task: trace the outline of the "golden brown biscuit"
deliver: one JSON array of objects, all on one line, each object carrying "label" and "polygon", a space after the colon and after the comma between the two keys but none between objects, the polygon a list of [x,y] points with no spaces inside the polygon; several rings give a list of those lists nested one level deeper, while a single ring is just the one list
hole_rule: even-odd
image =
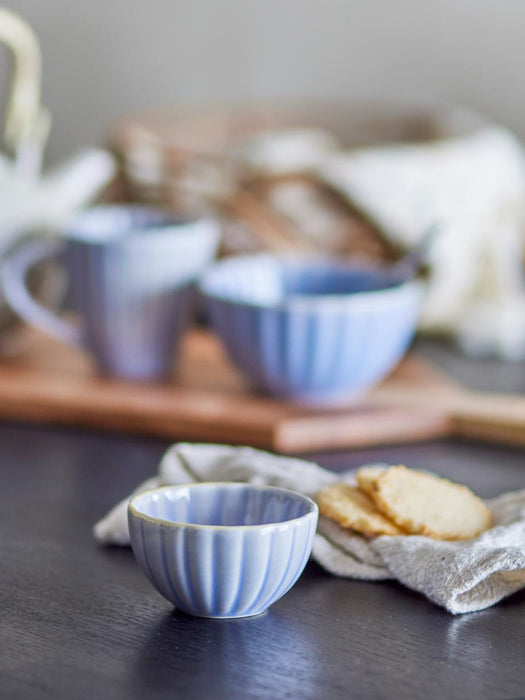
[{"label": "golden brown biscuit", "polygon": [[358,487],[364,492],[371,497],[373,497],[376,482],[379,476],[386,471],[387,467],[377,466],[371,466],[367,467],[363,467],[358,470],[356,474],[356,479]]},{"label": "golden brown biscuit", "polygon": [[336,483],[320,491],[317,496],[320,512],[327,517],[333,520],[343,527],[350,528],[367,536],[388,535],[396,535],[403,534],[402,530],[392,522],[377,509],[373,501],[356,487],[343,483]]},{"label": "golden brown biscuit", "polygon": [[402,465],[389,468],[375,480],[372,493],[373,499],[380,511],[390,518],[401,528],[412,534],[422,534],[436,539],[449,540],[456,540],[472,538],[488,528],[492,521],[492,515],[486,504],[467,487],[429,473],[408,469]]}]

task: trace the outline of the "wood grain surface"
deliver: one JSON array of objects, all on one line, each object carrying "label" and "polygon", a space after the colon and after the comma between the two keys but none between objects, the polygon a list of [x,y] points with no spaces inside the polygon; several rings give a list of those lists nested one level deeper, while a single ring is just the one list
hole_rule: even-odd
[{"label": "wood grain surface", "polygon": [[[405,407],[401,401],[384,405],[364,402],[352,403],[337,409],[309,409],[254,394],[247,383],[228,361],[216,339],[204,331],[195,331],[187,336],[171,382],[164,384],[123,383],[97,377],[88,357],[77,350],[63,346],[35,332],[27,331],[17,351],[0,365],[0,417],[140,432],[167,437],[181,436],[187,439],[250,444],[286,452],[294,452],[428,439],[446,434],[449,428],[447,418],[436,410]],[[409,356],[385,384],[386,390],[398,393],[411,388],[422,391],[440,382],[439,376],[422,360]]]},{"label": "wood grain surface", "polygon": [[525,445],[525,401],[522,397],[467,390],[444,371],[421,356],[409,354],[385,381],[360,399],[337,408],[310,408],[297,406],[253,393],[246,381],[227,359],[217,339],[203,330],[194,330],[184,339],[180,360],[175,367],[171,381],[164,384],[123,383],[98,377],[88,357],[77,350],[63,346],[35,332],[26,330],[11,355],[0,363],[0,416],[6,418],[138,432],[165,437],[182,437],[186,439],[249,444],[288,453],[411,442],[455,435],[514,445]]}]

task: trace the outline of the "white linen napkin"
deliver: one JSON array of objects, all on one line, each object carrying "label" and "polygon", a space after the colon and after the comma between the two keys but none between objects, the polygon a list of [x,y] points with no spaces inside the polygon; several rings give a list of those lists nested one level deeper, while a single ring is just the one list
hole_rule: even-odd
[{"label": "white linen napkin", "polygon": [[[406,250],[419,243],[432,224],[438,223],[440,233],[433,241],[428,252],[429,274],[420,325],[424,329],[452,334],[466,351],[475,355],[495,354],[508,359],[525,358],[525,289],[522,277],[522,261],[525,182],[525,164],[523,147],[513,134],[501,127],[487,124],[462,135],[451,135],[425,143],[398,143],[366,147],[335,153],[321,162],[317,175],[373,221],[390,241]],[[469,121],[477,122],[472,114]]]},{"label": "white linen napkin", "polygon": [[[385,536],[369,539],[345,530],[321,516],[312,554],[313,559],[328,571],[338,576],[366,580],[396,579],[408,587],[420,592],[453,614],[472,612],[486,608],[525,586],[525,489],[486,501],[494,514],[495,526],[473,539],[456,542],[437,541],[423,536]],[[326,470],[314,463],[294,458],[278,456],[248,447],[234,447],[219,445],[179,443],[171,447],[162,458],[158,475],[142,483],[134,493],[166,485],[210,481],[230,481],[279,486],[297,491],[312,497],[322,488],[337,481],[354,482],[354,471],[338,474]],[[95,539],[104,544],[129,545],[127,518],[128,497],[115,506],[94,528]]]}]

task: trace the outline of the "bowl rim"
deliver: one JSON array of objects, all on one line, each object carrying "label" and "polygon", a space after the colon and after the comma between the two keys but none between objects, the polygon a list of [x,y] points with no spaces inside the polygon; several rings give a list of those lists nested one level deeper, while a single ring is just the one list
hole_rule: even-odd
[{"label": "bowl rim", "polygon": [[421,280],[411,279],[386,287],[374,290],[343,294],[294,294],[277,301],[268,303],[246,299],[235,299],[233,295],[214,290],[212,278],[224,270],[250,260],[271,260],[283,265],[316,267],[327,265],[339,270],[358,271],[366,273],[381,273],[385,274],[389,271],[378,266],[344,261],[328,256],[287,256],[268,253],[255,253],[232,256],[214,263],[204,273],[198,283],[199,290],[206,298],[216,300],[234,307],[289,312],[339,312],[346,310],[365,312],[372,310],[377,311],[385,308],[394,307],[405,298],[416,297],[420,303],[423,295],[424,284]]},{"label": "bowl rim", "polygon": [[[317,504],[313,499],[299,492],[281,487],[261,484],[253,484],[246,482],[226,482],[205,481],[174,485],[166,485],[143,491],[132,496],[128,503],[128,515],[152,524],[166,526],[172,528],[187,528],[211,531],[218,530],[232,532],[238,530],[253,530],[283,525],[298,522],[313,515],[318,517],[319,511]],[[190,488],[199,488],[202,487],[223,487],[240,489],[245,488],[262,491],[280,492],[286,495],[292,495],[296,498],[302,499],[309,507],[309,511],[300,516],[281,521],[248,525],[211,525],[163,519],[148,515],[138,510],[134,502],[142,496],[169,490],[180,490]]]}]

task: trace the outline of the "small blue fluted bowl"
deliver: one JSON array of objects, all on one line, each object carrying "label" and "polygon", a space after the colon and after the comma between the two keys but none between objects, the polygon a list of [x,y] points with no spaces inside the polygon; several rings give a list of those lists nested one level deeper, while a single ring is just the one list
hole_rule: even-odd
[{"label": "small blue fluted bowl", "polygon": [[385,377],[405,353],[415,332],[422,295],[421,283],[396,281],[386,269],[359,267],[329,259],[288,260],[265,254],[231,258],[214,264],[201,279],[200,288],[206,299],[210,322],[235,364],[245,372],[255,387],[265,392],[296,401],[315,404],[338,403],[358,395]]},{"label": "small blue fluted bowl", "polygon": [[216,618],[237,618],[260,614],[287,592],[296,581],[305,567],[311,551],[318,518],[318,508],[311,499],[285,489],[236,483],[201,483],[191,485],[169,486],[142,493],[132,498],[128,508],[128,517],[131,543],[137,561],[155,588],[177,608],[192,615]]}]

